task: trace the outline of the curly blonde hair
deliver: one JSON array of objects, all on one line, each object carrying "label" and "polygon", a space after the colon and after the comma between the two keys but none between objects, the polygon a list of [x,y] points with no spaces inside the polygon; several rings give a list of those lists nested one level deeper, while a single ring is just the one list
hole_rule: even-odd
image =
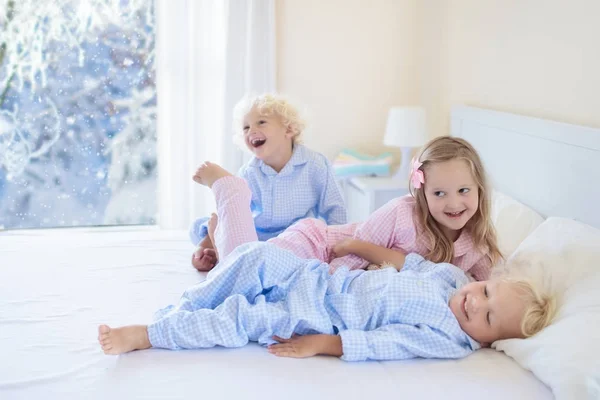
[{"label": "curly blonde hair", "polygon": [[301,135],[306,128],[306,124],[297,107],[291,104],[290,101],[280,94],[265,93],[258,95],[246,95],[235,106],[233,112],[233,121],[234,141],[239,144],[243,142],[243,122],[246,115],[255,109],[262,115],[267,116],[275,115],[279,117],[283,125],[293,134],[292,140],[292,144],[301,143]]},{"label": "curly blonde hair", "polygon": [[[433,139],[422,148],[417,156],[417,160],[422,164],[419,169],[425,172],[433,164],[455,160],[465,160],[469,166],[473,177],[478,187],[479,198],[477,211],[467,223],[464,228],[470,233],[477,248],[486,254],[493,266],[503,258],[497,244],[496,232],[491,220],[491,207],[487,180],[482,162],[476,150],[464,139],[454,137],[444,136]],[[409,179],[409,188],[412,195],[416,200],[416,214],[422,224],[424,232],[430,243],[431,249],[426,258],[434,262],[451,262],[454,255],[454,244],[443,232],[437,221],[430,214],[425,194],[422,188],[415,188]]]},{"label": "curly blonde hair", "polygon": [[557,304],[556,297],[539,289],[531,280],[520,278],[506,277],[500,278],[500,280],[517,287],[518,296],[526,303],[525,310],[521,324],[521,332],[525,338],[533,336],[551,324],[556,315],[557,309]]}]

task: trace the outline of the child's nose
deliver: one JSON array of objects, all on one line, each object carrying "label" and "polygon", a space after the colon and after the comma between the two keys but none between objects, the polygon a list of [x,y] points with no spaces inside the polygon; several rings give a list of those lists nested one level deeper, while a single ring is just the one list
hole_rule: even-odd
[{"label": "child's nose", "polygon": [[447,198],[448,204],[451,208],[458,207],[460,201],[459,197],[453,194],[452,194]]},{"label": "child's nose", "polygon": [[479,308],[480,304],[478,296],[471,296],[470,301],[469,307],[471,312],[473,313],[477,313],[479,310]]}]

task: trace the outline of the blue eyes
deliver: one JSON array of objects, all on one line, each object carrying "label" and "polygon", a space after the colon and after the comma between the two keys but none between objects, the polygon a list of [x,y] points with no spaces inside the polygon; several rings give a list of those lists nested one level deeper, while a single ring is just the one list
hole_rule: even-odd
[{"label": "blue eyes", "polygon": [[[469,193],[471,189],[467,188],[462,188],[458,190],[459,195],[460,194],[465,194]],[[434,196],[439,197],[444,197],[446,194],[446,192],[440,191],[435,191],[434,194]]]}]

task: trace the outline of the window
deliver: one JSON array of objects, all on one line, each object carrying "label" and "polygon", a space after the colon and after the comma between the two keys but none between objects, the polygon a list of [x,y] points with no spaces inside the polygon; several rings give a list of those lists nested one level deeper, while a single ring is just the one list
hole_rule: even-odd
[{"label": "window", "polygon": [[0,228],[17,228],[62,227],[125,224],[154,224],[156,220],[157,161],[156,150],[156,97],[154,55],[155,42],[154,23],[154,2],[149,0],[55,0],[51,1],[25,0],[0,0]]}]

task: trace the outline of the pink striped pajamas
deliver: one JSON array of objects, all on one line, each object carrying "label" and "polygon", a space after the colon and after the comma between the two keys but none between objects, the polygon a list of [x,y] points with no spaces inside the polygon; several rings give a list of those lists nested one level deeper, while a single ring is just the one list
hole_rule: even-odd
[{"label": "pink striped pajamas", "polygon": [[[415,253],[425,256],[429,251],[427,240],[423,236],[418,234],[420,222],[413,219],[415,201],[410,195],[392,200],[374,212],[366,221],[359,223],[327,226],[322,220],[309,218],[298,221],[278,236],[268,241],[305,259],[315,258],[330,264],[332,272],[343,265],[351,269],[366,268],[368,261],[355,255],[351,255],[331,260],[333,245],[346,238],[354,238],[406,253]],[[240,244],[258,240],[250,210],[251,194],[246,182],[241,178],[230,176],[218,180],[211,186],[215,195],[219,220],[215,236],[215,242],[220,258],[224,257]],[[455,255],[451,263],[472,274],[476,280],[487,280],[491,271],[491,264],[485,254],[476,249],[469,234],[464,230],[454,244]]]}]

